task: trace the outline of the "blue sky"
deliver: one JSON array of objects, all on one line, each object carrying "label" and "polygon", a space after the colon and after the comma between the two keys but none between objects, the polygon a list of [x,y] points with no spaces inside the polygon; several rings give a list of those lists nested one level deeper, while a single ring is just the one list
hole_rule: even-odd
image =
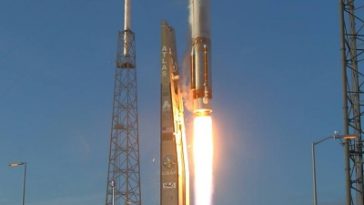
[{"label": "blue sky", "polygon": [[[258,0],[254,1],[212,0],[212,47],[214,124],[216,134],[215,185],[214,204],[294,205],[306,205],[312,203],[310,143],[314,140],[342,129],[341,90],[338,14],[338,2],[320,1]],[[117,33],[122,25],[122,0],[1,0],[0,5],[0,204],[14,205],[21,204],[22,168],[11,169],[6,165],[13,160],[27,161],[29,165],[27,195],[27,205],[55,204],[99,205],[104,203],[106,183],[108,144],[111,120],[114,65]],[[133,29],[136,33],[141,156],[142,200],[145,205],[159,205],[159,163],[152,158],[158,159],[159,150],[160,22],[165,18],[176,28],[180,63],[188,45],[187,0],[133,0]],[[328,142],[319,146],[317,156],[319,203],[327,205],[344,204],[343,150],[339,143]]]}]

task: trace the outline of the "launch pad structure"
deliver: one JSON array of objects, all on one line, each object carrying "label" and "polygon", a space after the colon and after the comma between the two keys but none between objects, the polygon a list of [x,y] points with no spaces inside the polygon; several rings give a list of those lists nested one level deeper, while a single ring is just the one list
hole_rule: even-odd
[{"label": "launch pad structure", "polygon": [[189,171],[187,149],[187,145],[184,122],[184,112],[181,91],[179,87],[179,79],[176,49],[175,36],[174,29],[166,22],[162,22],[161,25],[161,116],[160,161],[160,205],[189,205]]},{"label": "launch pad structure", "polygon": [[343,102],[344,126],[344,135],[355,135],[359,137],[354,140],[345,140],[344,143],[345,163],[346,185],[346,205],[363,205],[364,202],[363,170],[363,144],[362,137],[363,133],[362,118],[364,116],[363,109],[364,103],[363,105],[364,83],[363,63],[364,51],[364,0],[339,0],[340,16],[341,49],[342,59]]},{"label": "launch pad structure", "polygon": [[138,112],[137,107],[137,84],[135,38],[134,33],[131,29],[131,0],[124,0],[124,30],[119,32],[118,37],[118,43],[116,61],[113,102],[112,123],[110,141],[107,182],[106,187],[106,198],[105,205],[141,205],[140,171],[139,150]]}]

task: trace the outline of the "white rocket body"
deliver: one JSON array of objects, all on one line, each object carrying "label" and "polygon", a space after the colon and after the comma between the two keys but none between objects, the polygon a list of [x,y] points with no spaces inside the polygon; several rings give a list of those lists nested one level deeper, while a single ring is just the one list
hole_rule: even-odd
[{"label": "white rocket body", "polygon": [[208,115],[212,112],[211,105],[210,101],[212,97],[211,74],[211,51],[210,28],[210,18],[209,14],[210,6],[210,0],[190,0],[190,15],[191,37],[192,41],[191,52],[191,89],[193,100],[193,112],[198,115]]}]

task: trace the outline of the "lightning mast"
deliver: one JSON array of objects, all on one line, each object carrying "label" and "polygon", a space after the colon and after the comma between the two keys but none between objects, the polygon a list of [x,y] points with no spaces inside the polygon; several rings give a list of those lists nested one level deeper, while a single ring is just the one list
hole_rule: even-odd
[{"label": "lightning mast", "polygon": [[134,32],[131,29],[131,7],[130,0],[125,0],[124,9],[124,30],[118,33],[118,42],[116,62],[113,102],[112,125],[111,129],[110,144],[108,167],[108,172],[106,194],[106,200],[105,205],[141,205],[140,175],[139,152],[138,114],[137,107],[137,88],[136,65],[135,40]]},{"label": "lightning mast", "polygon": [[345,162],[346,184],[346,205],[364,205],[363,184],[363,147],[362,139],[363,129],[362,124],[363,108],[364,104],[361,102],[364,92],[363,64],[364,50],[364,0],[340,0],[340,19],[341,41],[342,67],[343,93],[344,133],[345,135],[349,135],[353,134],[358,136],[358,139],[354,140],[345,140]]}]

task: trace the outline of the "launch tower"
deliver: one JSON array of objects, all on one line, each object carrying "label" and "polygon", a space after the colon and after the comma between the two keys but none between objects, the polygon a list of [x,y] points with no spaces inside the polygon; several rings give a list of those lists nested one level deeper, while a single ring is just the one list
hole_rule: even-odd
[{"label": "launch tower", "polygon": [[346,184],[346,205],[364,205],[363,184],[363,146],[362,139],[363,129],[362,124],[363,108],[364,104],[362,103],[364,91],[363,65],[364,49],[364,0],[340,0],[340,19],[341,41],[342,65],[343,95],[344,131],[344,135],[356,135],[359,137],[355,140],[345,140],[345,162]]},{"label": "launch tower", "polygon": [[130,0],[125,0],[124,9],[124,30],[119,32],[118,37],[118,42],[116,63],[113,102],[112,125],[111,130],[107,180],[106,197],[105,205],[141,205],[140,175],[139,150],[138,116],[137,105],[137,82],[136,71],[135,38],[134,33],[131,29],[131,21],[130,17],[131,7]]},{"label": "launch tower", "polygon": [[182,94],[179,85],[180,78],[178,72],[176,46],[174,29],[166,22],[162,22],[161,27],[161,133],[160,156],[160,168],[161,172],[160,185],[160,205],[190,205],[189,198],[189,173],[187,149],[187,142],[185,133],[184,116],[184,112],[182,98]]}]

